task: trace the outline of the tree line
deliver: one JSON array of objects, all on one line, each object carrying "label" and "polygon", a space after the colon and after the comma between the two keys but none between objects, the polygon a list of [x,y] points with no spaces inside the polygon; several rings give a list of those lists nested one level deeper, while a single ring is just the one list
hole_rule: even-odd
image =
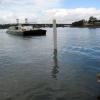
[{"label": "tree line", "polygon": [[96,25],[100,26],[100,20],[99,20],[95,17],[92,16],[88,19],[90,20],[87,20],[83,19],[72,23],[72,26],[77,26],[75,27],[80,26],[80,27],[83,26],[98,26]]}]

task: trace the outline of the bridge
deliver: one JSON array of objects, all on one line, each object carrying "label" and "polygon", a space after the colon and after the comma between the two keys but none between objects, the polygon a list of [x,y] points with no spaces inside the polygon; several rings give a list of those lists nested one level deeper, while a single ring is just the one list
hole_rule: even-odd
[{"label": "bridge", "polygon": [[[21,24],[23,25],[30,26],[30,25],[34,27],[53,27],[53,24]],[[58,28],[59,27],[70,27],[72,25],[70,24],[56,24]]]},{"label": "bridge", "polygon": [[[31,26],[40,28],[43,27],[53,27],[53,24],[33,24],[27,23],[29,24],[20,23],[20,25],[27,26]],[[0,24],[0,29],[10,28],[8,27],[12,26],[17,26],[19,24]],[[56,24],[58,28],[59,27],[70,27],[72,25],[70,24]]]}]

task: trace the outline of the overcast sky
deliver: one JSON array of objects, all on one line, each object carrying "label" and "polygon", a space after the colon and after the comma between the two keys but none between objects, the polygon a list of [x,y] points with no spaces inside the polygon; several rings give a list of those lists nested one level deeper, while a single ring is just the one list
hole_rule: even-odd
[{"label": "overcast sky", "polygon": [[43,23],[51,23],[52,21],[52,19],[57,19],[57,22],[60,23],[70,23],[74,21],[76,21],[82,19],[87,19],[91,16],[96,16],[94,17],[100,18],[100,8],[99,3],[100,5],[100,0],[0,0],[0,24],[3,23],[15,23],[17,18],[21,19],[20,20],[20,22],[24,22],[24,19],[27,18],[28,18],[28,21],[34,23],[32,22]]}]

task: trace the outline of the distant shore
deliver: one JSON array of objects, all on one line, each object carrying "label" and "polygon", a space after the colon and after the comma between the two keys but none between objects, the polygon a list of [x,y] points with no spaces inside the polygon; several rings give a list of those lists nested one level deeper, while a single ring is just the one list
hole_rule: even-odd
[{"label": "distant shore", "polygon": [[81,27],[85,28],[83,27],[90,28],[100,28],[100,20],[95,17],[92,16],[88,19],[90,20],[86,20],[84,19],[74,22],[73,22],[71,26],[74,27]]},{"label": "distant shore", "polygon": [[83,26],[70,26],[73,28],[100,28],[100,25],[85,25]]}]

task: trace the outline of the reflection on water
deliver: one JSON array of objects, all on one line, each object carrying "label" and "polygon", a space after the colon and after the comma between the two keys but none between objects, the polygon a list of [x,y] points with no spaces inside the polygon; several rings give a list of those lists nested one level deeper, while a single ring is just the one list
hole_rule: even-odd
[{"label": "reflection on water", "polygon": [[53,55],[54,65],[52,71],[52,77],[56,79],[57,79],[57,73],[59,73],[59,69],[58,62],[57,50],[54,50]]},{"label": "reflection on water", "polygon": [[96,79],[96,74],[100,72],[100,29],[75,28],[58,28],[58,34],[57,32],[58,40],[58,52],[54,51],[52,54],[53,44],[53,38],[52,29],[48,28],[47,31],[47,35],[42,37],[21,37],[9,35],[5,33],[5,30],[0,30],[0,100],[99,100],[100,94],[99,96],[100,91],[99,93],[100,87],[99,89],[100,84],[97,84]]}]

